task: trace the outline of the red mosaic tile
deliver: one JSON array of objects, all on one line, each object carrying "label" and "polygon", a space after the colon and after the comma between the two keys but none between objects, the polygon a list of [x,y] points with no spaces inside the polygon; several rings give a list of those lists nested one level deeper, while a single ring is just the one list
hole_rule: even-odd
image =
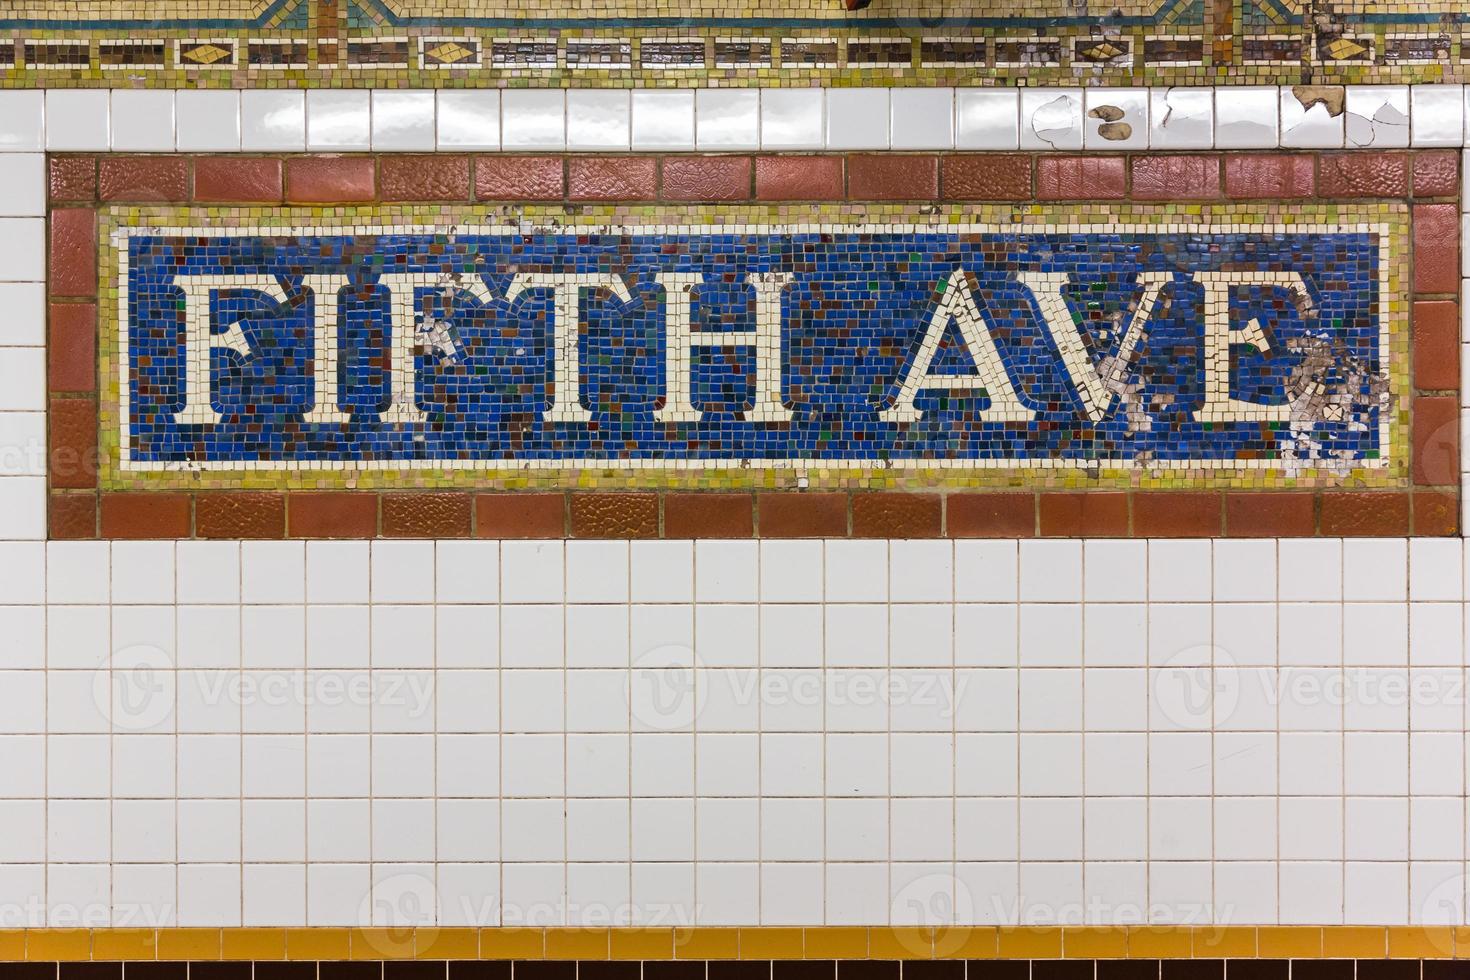
[{"label": "red mosaic tile", "polygon": [[97,158],[90,156],[53,157],[48,160],[48,193],[52,202],[93,202],[97,195]]},{"label": "red mosaic tile", "polygon": [[287,158],[285,165],[286,199],[288,203],[349,203],[372,201],[375,196],[375,160],[371,157],[313,156]]},{"label": "red mosaic tile", "polygon": [[356,538],[375,537],[378,531],[378,497],[375,493],[314,491],[287,494],[287,524],[289,536],[301,538]]},{"label": "red mosaic tile", "polygon": [[1225,494],[1226,534],[1231,537],[1311,536],[1315,531],[1316,519],[1314,494],[1299,492],[1243,492]]},{"label": "red mosaic tile", "polygon": [[284,199],[282,163],[278,158],[231,157],[199,157],[194,160],[194,199],[201,202],[275,203]]},{"label": "red mosaic tile", "polygon": [[1455,536],[1460,534],[1460,509],[1458,496],[1453,493],[1415,491],[1412,495],[1413,531],[1414,535],[1433,536]]},{"label": "red mosaic tile", "polygon": [[1136,492],[1133,497],[1134,534],[1140,537],[1214,537],[1222,534],[1222,506],[1221,495],[1217,493],[1198,493],[1183,491]]},{"label": "red mosaic tile", "polygon": [[1040,534],[1047,537],[1126,537],[1129,532],[1129,502],[1127,493],[1110,491],[1092,491],[1073,493],[1057,491],[1039,493],[1038,515]]},{"label": "red mosaic tile", "polygon": [[1318,191],[1321,196],[1347,198],[1372,197],[1403,197],[1409,194],[1409,156],[1402,152],[1374,152],[1354,150],[1348,152],[1322,155],[1319,161]]},{"label": "red mosaic tile", "polygon": [[1413,444],[1412,458],[1413,482],[1417,485],[1456,485],[1459,481],[1458,449],[1459,423],[1458,398],[1443,396],[1420,396],[1413,400],[1412,440]]},{"label": "red mosaic tile", "polygon": [[1408,493],[1391,490],[1377,491],[1338,491],[1324,492],[1321,496],[1320,533],[1325,536],[1355,537],[1360,536],[1401,536],[1409,533],[1410,519],[1410,501]]},{"label": "red mosaic tile", "polygon": [[663,159],[661,166],[661,197],[670,201],[738,201],[751,199],[753,167],[751,158],[742,156],[698,156],[690,157],[670,156]]},{"label": "red mosaic tile", "polygon": [[936,537],[941,534],[944,513],[943,498],[936,493],[876,492],[855,493],[851,501],[853,537],[882,538],[921,538]]},{"label": "red mosaic tile", "polygon": [[572,200],[597,201],[618,201],[651,200],[657,196],[657,160],[651,157],[629,156],[609,157],[570,157],[568,167],[568,197]]},{"label": "red mosaic tile", "polygon": [[1413,289],[1421,293],[1457,293],[1459,286],[1459,209],[1456,205],[1436,204],[1432,205],[1415,205],[1412,210],[1413,259]]},{"label": "red mosaic tile", "polygon": [[98,405],[94,399],[62,398],[51,398],[47,414],[48,434],[47,473],[52,488],[94,488],[97,484],[98,452]]},{"label": "red mosaic tile", "polygon": [[1459,307],[1454,301],[1420,301],[1414,303],[1412,309],[1412,344],[1414,387],[1425,390],[1456,390],[1460,384],[1460,366]]},{"label": "red mosaic tile", "polygon": [[467,493],[419,491],[385,493],[381,495],[381,507],[382,533],[384,537],[429,538],[454,538],[470,536],[472,523],[472,497]]},{"label": "red mosaic tile", "polygon": [[57,540],[96,538],[98,533],[98,500],[94,493],[54,493],[49,496],[47,513],[48,537]]},{"label": "red mosaic tile", "polygon": [[222,492],[198,494],[195,501],[195,532],[199,538],[233,539],[276,539],[284,536],[286,527],[286,498],[284,494],[265,492]]},{"label": "red mosaic tile", "polygon": [[1460,153],[1454,150],[1422,150],[1414,153],[1412,163],[1412,193],[1418,197],[1443,196],[1454,196],[1459,193],[1460,183],[1459,169]]}]

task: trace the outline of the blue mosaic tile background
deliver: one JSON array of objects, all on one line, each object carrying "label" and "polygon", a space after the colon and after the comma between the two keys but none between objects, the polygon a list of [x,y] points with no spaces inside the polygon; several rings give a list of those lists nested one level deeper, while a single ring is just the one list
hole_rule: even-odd
[{"label": "blue mosaic tile background", "polygon": [[[714,234],[685,236],[536,234],[523,236],[348,235],[130,238],[129,289],[130,434],[133,460],[151,462],[440,460],[811,459],[1272,459],[1291,436],[1287,425],[1197,423],[1191,413],[1203,402],[1203,286],[1183,276],[1196,271],[1271,269],[1301,272],[1315,312],[1304,319],[1282,291],[1248,286],[1232,299],[1232,324],[1258,317],[1274,340],[1271,354],[1233,345],[1233,397],[1277,404],[1303,359],[1302,344],[1329,344],[1336,366],[1323,379],[1329,386],[1355,384],[1344,364],[1378,372],[1377,247],[1369,234],[852,234]],[[449,314],[461,356],[419,356],[419,401],[430,417],[423,425],[383,426],[375,414],[389,402],[388,294],[371,284],[386,270],[478,274],[502,298],[515,272],[615,272],[627,283],[632,303],[589,291],[584,302],[581,400],[594,412],[591,424],[550,424],[539,419],[551,400],[552,292],[543,289],[481,307],[464,293]],[[788,424],[753,424],[737,417],[754,397],[754,353],[748,348],[696,349],[692,401],[708,413],[700,423],[659,423],[651,417],[663,391],[663,295],[652,279],[659,271],[702,272],[708,282],[694,296],[694,330],[753,330],[755,293],[744,281],[750,272],[791,272],[796,279],[784,294],[783,387],[795,418]],[[938,289],[957,266],[973,274],[980,306],[1022,401],[1039,412],[1031,423],[980,423],[974,416],[988,401],[979,391],[923,392],[916,403],[926,416],[902,425],[880,421],[877,411],[891,403],[938,301]],[[1030,294],[1013,276],[1023,270],[1067,272],[1073,280],[1065,296],[1097,363],[1115,350],[1141,291],[1136,279],[1144,269],[1178,273],[1154,309],[1127,381],[1136,393],[1133,416],[1118,403],[1098,425],[1089,422]],[[222,349],[213,351],[214,404],[224,415],[217,426],[176,425],[170,416],[182,406],[183,294],[171,281],[178,274],[277,275],[291,300],[279,308],[259,294],[222,292],[212,304],[216,330],[238,318],[256,353],[246,361]],[[302,425],[311,398],[312,304],[298,284],[303,273],[346,274],[355,284],[341,293],[342,405],[354,413],[348,425]],[[1308,436],[1336,458],[1367,459],[1379,453],[1378,407],[1364,400],[1341,420],[1312,422]],[[953,324],[933,372],[972,373]],[[442,299],[422,290],[419,308],[443,317]]]}]

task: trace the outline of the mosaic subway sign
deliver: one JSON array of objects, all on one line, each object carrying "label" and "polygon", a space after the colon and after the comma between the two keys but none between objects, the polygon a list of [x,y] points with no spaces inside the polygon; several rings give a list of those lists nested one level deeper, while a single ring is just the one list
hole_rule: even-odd
[{"label": "mosaic subway sign", "polygon": [[759,222],[739,213],[698,225],[514,223],[503,226],[169,226],[161,221],[112,228],[110,269],[118,289],[108,371],[116,380],[116,480],[140,473],[272,473],[276,481],[317,485],[324,472],[401,471],[408,480],[499,471],[635,470],[634,483],[674,473],[910,471],[1079,470],[1321,473],[1386,469],[1394,456],[1390,333],[1394,231],[1390,223],[1268,224],[1221,211],[1193,227],[1123,214],[1108,222],[1068,222],[1039,209],[1021,222],[974,223],[961,213],[814,224]]}]

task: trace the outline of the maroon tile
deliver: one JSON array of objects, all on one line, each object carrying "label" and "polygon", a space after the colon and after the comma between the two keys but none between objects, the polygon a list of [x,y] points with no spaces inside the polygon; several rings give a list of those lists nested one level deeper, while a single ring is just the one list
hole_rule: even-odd
[{"label": "maroon tile", "polygon": [[549,156],[481,156],[474,159],[475,196],[479,200],[560,200],[563,196],[563,161],[561,157]]},{"label": "maroon tile", "polygon": [[1421,396],[1413,399],[1412,437],[1413,445],[1412,467],[1414,484],[1421,486],[1430,485],[1457,485],[1459,481],[1458,447],[1459,425],[1458,398],[1445,396]]},{"label": "maroon tile", "polygon": [[1412,209],[1413,221],[1413,279],[1414,291],[1422,293],[1456,293],[1459,285],[1459,211],[1457,205],[1447,204],[1415,205]]},{"label": "maroon tile", "polygon": [[1047,537],[1126,537],[1129,532],[1129,509],[1128,494],[1120,491],[1090,491],[1073,493],[1057,491],[1039,493],[1038,511],[1040,534]]},{"label": "maroon tile", "polygon": [[49,390],[54,393],[90,392],[96,389],[96,308],[95,304],[51,303],[48,310],[48,336],[47,345]]},{"label": "maroon tile", "polygon": [[752,158],[743,156],[668,156],[662,160],[662,199],[674,201],[724,201],[747,200],[752,196]]},{"label": "maroon tile", "polygon": [[1348,198],[1367,197],[1406,197],[1409,192],[1409,156],[1402,152],[1374,152],[1354,150],[1349,152],[1321,155],[1318,169],[1318,192],[1320,196]]},{"label": "maroon tile", "polygon": [[384,493],[381,497],[382,535],[386,537],[430,538],[453,538],[470,536],[472,524],[472,499],[469,493],[455,492],[406,491]]},{"label": "maroon tile", "polygon": [[572,536],[578,538],[657,538],[659,529],[658,496],[654,493],[593,492],[570,494],[570,524]]},{"label": "maroon tile", "polygon": [[184,493],[154,492],[109,492],[101,494],[101,537],[116,539],[175,538],[188,537],[190,528],[190,496]]},{"label": "maroon tile", "polygon": [[507,492],[475,495],[476,536],[483,538],[562,538],[566,536],[566,496],[559,492]]},{"label": "maroon tile", "polygon": [[1348,491],[1328,490],[1321,493],[1320,533],[1326,536],[1354,537],[1359,536],[1399,536],[1408,534],[1410,525],[1410,502],[1408,493],[1394,490],[1372,491]]},{"label": "maroon tile", "polygon": [[927,493],[870,491],[854,494],[851,501],[852,519],[852,534],[856,537],[919,538],[936,537],[941,534],[943,519],[943,499],[939,494]]},{"label": "maroon tile", "polygon": [[194,197],[196,201],[206,202],[275,203],[283,199],[282,163],[278,158],[231,157],[199,157],[194,160]]},{"label": "maroon tile", "polygon": [[755,163],[755,186],[757,199],[763,201],[818,200],[841,200],[844,196],[844,162],[841,156],[783,156],[757,156]]},{"label": "maroon tile", "polygon": [[105,201],[156,202],[184,202],[189,198],[189,160],[184,156],[151,156],[107,155],[100,159],[99,182],[100,198]]},{"label": "maroon tile", "polygon": [[1311,492],[1241,492],[1225,494],[1226,534],[1231,537],[1312,536],[1315,532],[1315,498]]},{"label": "maroon tile", "polygon": [[1459,161],[1460,155],[1456,150],[1421,150],[1413,154],[1412,166],[1413,194],[1417,197],[1442,196],[1455,196],[1460,192]]},{"label": "maroon tile", "polygon": [[1134,534],[1139,537],[1218,537],[1222,530],[1222,510],[1221,495],[1217,493],[1195,493],[1182,491],[1135,492],[1133,501]]},{"label": "maroon tile", "polygon": [[1034,535],[1036,524],[1036,506],[1034,493],[992,492],[952,493],[946,497],[946,529],[948,536],[959,538],[990,537],[1030,537]]},{"label": "maroon tile", "polygon": [[615,156],[611,157],[571,157],[568,166],[568,197],[572,200],[599,201],[634,201],[653,200],[657,195],[657,160],[651,157],[635,156]]},{"label": "maroon tile", "polygon": [[747,493],[700,492],[676,493],[665,494],[663,499],[664,519],[664,538],[750,538],[754,532],[754,495]]},{"label": "maroon tile", "polygon": [[381,199],[385,201],[467,201],[470,197],[470,162],[467,156],[435,154],[413,155],[390,154],[379,156],[378,182]]},{"label": "maroon tile", "polygon": [[1028,154],[948,154],[941,158],[941,182],[944,198],[948,200],[1026,200],[1032,198],[1032,161]]},{"label": "maroon tile", "polygon": [[1141,200],[1160,200],[1211,199],[1218,198],[1221,192],[1220,159],[1215,155],[1156,155],[1134,157],[1132,161],[1132,197]]},{"label": "maroon tile", "polygon": [[314,538],[363,538],[376,536],[378,529],[378,495],[370,492],[342,492],[312,491],[291,493],[287,496],[288,533],[291,537]]},{"label": "maroon tile", "polygon": [[1452,301],[1418,301],[1412,306],[1413,363],[1414,387],[1426,390],[1452,390],[1460,387],[1459,326],[1458,305]]},{"label": "maroon tile", "polygon": [[59,209],[51,211],[48,279],[51,295],[85,297],[95,296],[98,288],[96,259],[97,247],[95,212],[89,209]]},{"label": "maroon tile", "polygon": [[283,493],[263,492],[206,492],[197,494],[195,504],[195,533],[201,538],[234,539],[238,538],[261,539],[275,539],[284,537],[286,528],[286,497]]},{"label": "maroon tile", "polygon": [[1124,157],[1093,156],[1043,156],[1037,162],[1037,198],[1043,200],[1123,199],[1126,192],[1126,168]]},{"label": "maroon tile", "polygon": [[1415,491],[1412,496],[1413,530],[1414,535],[1439,536],[1454,536],[1460,533],[1459,513],[1460,509],[1458,496],[1451,492]]},{"label": "maroon tile", "polygon": [[846,537],[848,526],[847,508],[848,502],[847,494],[840,492],[816,492],[772,491],[757,494],[758,532],[761,537],[779,538],[798,537]]},{"label": "maroon tile", "polygon": [[288,203],[348,203],[370,201],[375,197],[375,162],[372,156],[337,156],[315,155],[287,158],[285,166],[286,199]]},{"label": "maroon tile", "polygon": [[97,537],[97,495],[93,493],[65,493],[53,492],[48,499],[48,536],[52,539],[91,539]]},{"label": "maroon tile", "polygon": [[90,202],[95,200],[97,192],[97,158],[92,156],[50,157],[48,171],[48,189],[50,200],[54,202]]},{"label": "maroon tile", "polygon": [[98,454],[98,404],[92,398],[51,398],[47,416],[48,434],[47,474],[52,488],[94,488],[97,484]]},{"label": "maroon tile", "polygon": [[1315,193],[1314,159],[1310,156],[1281,154],[1230,154],[1225,156],[1225,185],[1227,196],[1234,198],[1280,199],[1309,197]]},{"label": "maroon tile", "polygon": [[860,154],[847,157],[848,198],[852,200],[933,200],[938,197],[939,179],[938,157],[928,155],[878,154],[866,155]]}]

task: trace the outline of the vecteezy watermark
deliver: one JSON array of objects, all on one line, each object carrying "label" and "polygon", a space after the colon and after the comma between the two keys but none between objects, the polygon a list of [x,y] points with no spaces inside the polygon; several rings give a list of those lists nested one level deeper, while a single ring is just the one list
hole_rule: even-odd
[{"label": "vecteezy watermark", "polygon": [[167,728],[177,707],[185,702],[195,709],[283,708],[288,707],[395,707],[407,719],[423,718],[434,710],[435,675],[430,671],[347,671],[287,669],[255,670],[177,670],[165,650],[147,644],[118,649],[94,673],[92,686],[94,701],[115,731],[143,732]]},{"label": "vecteezy watermark", "polygon": [[42,895],[31,894],[22,896],[8,896],[5,901],[0,901],[0,929],[35,928],[131,928],[156,929],[172,925],[176,920],[176,906],[171,902],[148,903],[110,902],[75,903],[62,901],[48,903]]}]

